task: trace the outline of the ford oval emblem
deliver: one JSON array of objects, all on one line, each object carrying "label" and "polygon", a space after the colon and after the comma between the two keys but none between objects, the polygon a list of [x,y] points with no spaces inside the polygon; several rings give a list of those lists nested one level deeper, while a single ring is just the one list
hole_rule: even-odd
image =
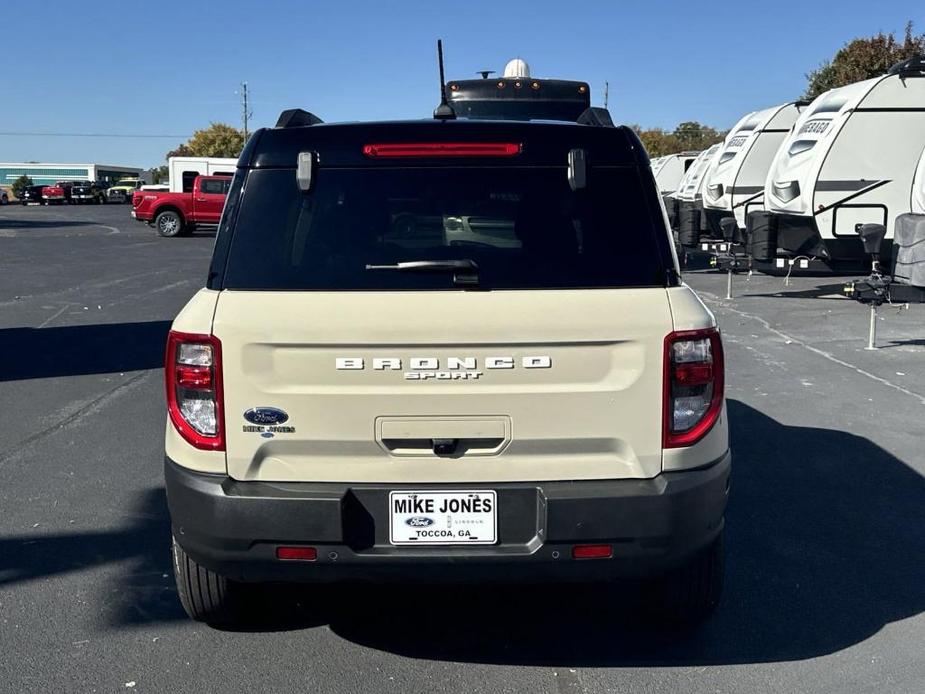
[{"label": "ford oval emblem", "polygon": [[273,425],[282,424],[288,421],[289,417],[287,413],[280,409],[272,407],[255,407],[244,412],[243,417],[249,422],[256,425]]},{"label": "ford oval emblem", "polygon": [[426,527],[430,526],[434,524],[434,520],[428,517],[421,516],[419,517],[414,517],[408,518],[405,522],[408,526],[413,527]]}]

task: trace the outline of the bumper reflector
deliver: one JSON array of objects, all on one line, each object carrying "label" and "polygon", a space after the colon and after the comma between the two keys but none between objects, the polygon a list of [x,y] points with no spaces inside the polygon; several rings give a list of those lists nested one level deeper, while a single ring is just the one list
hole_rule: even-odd
[{"label": "bumper reflector", "polygon": [[611,545],[580,545],[573,547],[572,554],[573,559],[588,559],[611,558],[613,555],[613,550]]},{"label": "bumper reflector", "polygon": [[317,549],[313,547],[300,547],[277,547],[276,554],[278,560],[299,561],[315,561],[317,558]]}]

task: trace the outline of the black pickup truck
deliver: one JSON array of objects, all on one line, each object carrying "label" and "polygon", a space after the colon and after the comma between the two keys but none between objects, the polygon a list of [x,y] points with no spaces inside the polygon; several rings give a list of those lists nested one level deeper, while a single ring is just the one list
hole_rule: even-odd
[{"label": "black pickup truck", "polygon": [[106,203],[106,191],[101,185],[95,182],[87,181],[75,181],[71,186],[71,191],[70,202],[73,204],[102,204]]}]

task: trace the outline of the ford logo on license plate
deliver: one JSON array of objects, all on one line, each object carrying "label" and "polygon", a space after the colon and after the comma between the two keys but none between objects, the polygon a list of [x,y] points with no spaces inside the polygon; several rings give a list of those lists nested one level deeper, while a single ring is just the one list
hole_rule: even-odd
[{"label": "ford logo on license plate", "polygon": [[288,421],[289,417],[287,413],[280,409],[272,407],[255,407],[244,412],[243,417],[249,422],[256,425],[273,425],[282,424]]},{"label": "ford logo on license plate", "polygon": [[423,516],[419,517],[414,517],[408,518],[405,522],[408,526],[413,527],[427,527],[433,525],[434,520],[428,517]]}]

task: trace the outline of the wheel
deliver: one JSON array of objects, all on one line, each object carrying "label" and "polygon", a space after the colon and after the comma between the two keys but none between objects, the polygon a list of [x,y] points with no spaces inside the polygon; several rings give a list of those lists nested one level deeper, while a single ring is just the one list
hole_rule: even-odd
[{"label": "wheel", "polygon": [[181,235],[184,230],[184,225],[181,216],[176,212],[170,210],[166,210],[158,214],[155,221],[156,228],[159,234],[164,237],[176,237]]},{"label": "wheel", "polygon": [[98,196],[96,199],[97,204],[105,204],[105,198],[102,196]]},{"label": "wheel", "polygon": [[684,565],[658,580],[652,597],[652,606],[661,617],[673,623],[694,625],[706,619],[714,610],[719,602],[722,593],[724,572],[724,553],[723,536],[722,532],[710,544],[699,552]]},{"label": "wheel", "polygon": [[172,536],[172,551],[174,576],[180,601],[185,612],[191,619],[212,624],[232,625],[246,621],[250,593],[257,586],[235,582],[200,565],[187,554]]}]

